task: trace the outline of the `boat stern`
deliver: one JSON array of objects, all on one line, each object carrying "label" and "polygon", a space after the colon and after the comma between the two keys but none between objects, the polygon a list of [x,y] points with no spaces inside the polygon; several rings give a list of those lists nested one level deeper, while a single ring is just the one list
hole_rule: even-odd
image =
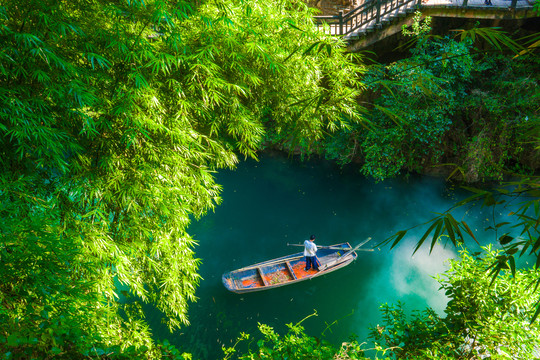
[{"label": "boat stern", "polygon": [[222,282],[226,289],[233,292],[237,292],[237,288],[233,279],[231,275],[231,273],[226,273],[222,275]]}]

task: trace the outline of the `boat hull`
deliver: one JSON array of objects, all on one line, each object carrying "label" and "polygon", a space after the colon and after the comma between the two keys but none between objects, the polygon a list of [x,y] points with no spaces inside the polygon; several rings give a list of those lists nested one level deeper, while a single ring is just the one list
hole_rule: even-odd
[{"label": "boat hull", "polygon": [[349,243],[344,243],[317,250],[317,257],[321,264],[321,271],[309,270],[305,271],[305,258],[302,253],[298,253],[267,261],[256,264],[226,273],[222,275],[222,281],[225,287],[229,290],[236,293],[245,293],[266,290],[293,284],[320,276],[342,268],[348,265],[357,258],[357,254],[352,249]]}]

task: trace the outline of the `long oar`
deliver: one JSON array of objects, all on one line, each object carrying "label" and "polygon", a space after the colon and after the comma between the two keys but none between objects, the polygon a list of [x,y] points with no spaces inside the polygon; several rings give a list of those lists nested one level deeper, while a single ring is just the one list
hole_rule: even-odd
[{"label": "long oar", "polygon": [[304,257],[302,254],[301,256],[297,256],[288,258],[278,259],[271,261],[261,263],[244,267],[237,270],[246,270],[254,268],[261,267],[278,264],[281,263],[285,263],[285,261],[292,261],[300,259]]},{"label": "long oar", "polygon": [[[317,248],[320,249],[324,249],[343,250],[349,250],[353,248],[351,247],[345,248],[341,247],[331,246],[321,246],[317,245]],[[293,244],[287,243],[287,246],[291,246],[304,247],[304,245],[302,244]],[[357,251],[375,251],[372,249],[357,249]],[[364,243],[360,245],[360,246],[366,243],[364,241]]]},{"label": "long oar", "polygon": [[[338,250],[347,249],[347,248],[331,246],[321,246],[317,245],[317,248],[320,249],[334,249]],[[306,245],[302,244],[293,244],[287,243],[287,246],[292,246],[303,247]]]},{"label": "long oar", "polygon": [[[340,258],[346,256],[351,253],[358,250],[359,248],[371,240],[371,237],[368,237],[366,240],[359,244],[355,247],[341,256],[340,257]],[[369,249],[372,250],[374,249]]]},{"label": "long oar", "polygon": [[347,256],[355,251],[359,250],[359,248],[371,240],[371,237],[368,237],[367,239],[353,248],[337,258],[327,263],[320,267],[320,271],[325,270],[330,266],[332,266],[340,262],[341,259]]},{"label": "long oar", "polygon": [[[368,237],[366,240],[359,244],[352,250],[351,251],[351,252],[354,251],[358,250],[359,248],[371,240],[371,237]],[[374,249],[369,249],[372,250]]]}]

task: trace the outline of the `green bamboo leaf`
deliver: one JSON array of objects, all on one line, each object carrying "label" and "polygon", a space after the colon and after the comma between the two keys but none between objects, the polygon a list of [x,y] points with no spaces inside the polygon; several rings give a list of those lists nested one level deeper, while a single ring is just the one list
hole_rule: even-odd
[{"label": "green bamboo leaf", "polygon": [[390,119],[396,123],[396,125],[401,126],[404,124],[407,124],[407,121],[400,115],[396,112],[394,112],[386,107],[375,104],[373,104],[375,108],[387,115]]},{"label": "green bamboo leaf", "polygon": [[462,243],[464,240],[460,227],[458,223],[453,216],[449,213],[446,216],[450,222],[454,232],[456,233]]},{"label": "green bamboo leaf", "polygon": [[303,32],[306,32],[302,29],[301,29],[295,25],[292,21],[293,20],[288,19],[286,22],[288,23],[290,27],[296,30]]},{"label": "green bamboo leaf", "polygon": [[301,48],[302,47],[298,46],[283,60],[283,63],[287,62],[294,54],[298,52]]},{"label": "green bamboo leaf", "polygon": [[462,221],[461,223],[466,232],[474,239],[477,244],[478,244],[478,241],[474,235],[474,234],[468,225],[465,221]]},{"label": "green bamboo leaf", "polygon": [[399,231],[394,235],[396,238],[393,243],[390,249],[394,248],[401,240],[405,235],[406,233],[406,231]]},{"label": "green bamboo leaf", "polygon": [[491,287],[497,278],[501,271],[503,267],[502,266],[502,260],[498,260],[500,261],[495,262],[493,269],[490,273],[490,276],[492,276],[492,278],[490,282],[489,287]]},{"label": "green bamboo leaf", "polygon": [[446,179],[449,180],[459,171],[463,177],[465,175],[465,171],[464,171],[463,167],[459,166],[456,166],[450,173]]},{"label": "green bamboo leaf", "polygon": [[499,241],[501,245],[505,245],[511,242],[514,238],[508,235],[509,234],[503,234],[499,239]]},{"label": "green bamboo leaf", "polygon": [[522,247],[521,251],[519,256],[521,257],[522,256],[526,253],[528,249],[531,245],[529,241],[525,241],[521,243]]},{"label": "green bamboo leaf", "polygon": [[534,288],[534,292],[536,292],[538,289],[540,285],[540,276],[538,279],[537,277],[536,283]]},{"label": "green bamboo leaf", "polygon": [[472,192],[483,195],[489,193],[488,191],[482,189],[474,188],[476,187],[465,186],[461,186],[461,188],[462,188],[471,192]]},{"label": "green bamboo leaf", "polygon": [[496,204],[495,198],[494,198],[492,193],[487,193],[484,199],[483,206],[488,207],[490,207]]},{"label": "green bamboo leaf", "polygon": [[515,244],[510,247],[510,248],[506,250],[506,254],[508,255],[512,255],[516,254],[519,250],[518,248],[518,244]]},{"label": "green bamboo leaf", "polygon": [[534,305],[536,306],[536,310],[532,317],[530,322],[531,324],[535,322],[537,318],[540,314],[540,300]]},{"label": "green bamboo leaf", "polygon": [[540,47],[540,39],[537,41],[536,41],[529,45],[525,49],[520,51],[514,58],[517,58],[518,56],[522,56],[533,52],[538,48]]},{"label": "green bamboo leaf", "polygon": [[434,233],[433,236],[430,248],[430,255],[439,237],[443,224],[443,223],[440,218],[437,222],[438,223]]},{"label": "green bamboo leaf", "polygon": [[475,28],[468,30],[457,30],[457,32],[460,37],[461,41],[469,39],[474,43],[478,37],[483,39],[494,47],[499,50],[503,50],[503,46],[504,47],[516,53],[518,53],[524,48],[509,37],[499,28],[494,27],[492,28]]},{"label": "green bamboo leaf", "polygon": [[445,228],[447,232],[450,239],[454,245],[455,246],[457,247],[458,246],[458,242],[457,244],[456,240],[452,224],[448,218],[446,217],[444,217],[444,222]]},{"label": "green bamboo leaf", "polygon": [[[516,268],[514,256],[513,255],[509,257],[509,264],[512,275],[515,280],[516,271]],[[515,249],[516,251],[518,250],[516,249]]]},{"label": "green bamboo leaf", "polygon": [[433,223],[424,234],[420,240],[418,241],[416,246],[413,252],[414,255],[417,251],[422,245],[427,237],[438,224],[440,220],[439,218],[438,220]]},{"label": "green bamboo leaf", "polygon": [[486,192],[481,192],[483,193],[478,193],[457,202],[456,205],[457,207],[462,206],[475,201],[485,196],[486,194]]},{"label": "green bamboo leaf", "polygon": [[496,223],[495,228],[497,228],[498,230],[499,227],[504,226],[510,224],[509,222],[502,222],[497,224]]},{"label": "green bamboo leaf", "polygon": [[324,99],[325,95],[324,93],[319,96],[319,99],[315,108],[314,111],[315,115],[317,113]]},{"label": "green bamboo leaf", "polygon": [[314,43],[310,46],[308,48],[305,52],[304,50],[303,56],[309,55],[312,50],[318,45],[320,44],[320,41],[318,41]]},{"label": "green bamboo leaf", "polygon": [[531,250],[530,254],[532,255],[532,254],[537,252],[537,251],[540,247],[540,237],[537,237]]}]

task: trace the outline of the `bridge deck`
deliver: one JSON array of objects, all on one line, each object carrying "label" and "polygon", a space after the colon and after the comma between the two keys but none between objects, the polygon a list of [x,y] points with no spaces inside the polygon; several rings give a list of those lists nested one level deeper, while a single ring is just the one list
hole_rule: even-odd
[{"label": "bridge deck", "polygon": [[[469,8],[473,7],[488,8],[499,8],[506,9],[511,8],[512,0],[491,0],[492,5],[487,5],[484,0],[468,0],[467,7]],[[425,1],[422,1],[422,5],[427,7],[432,6],[441,6],[439,5],[448,6],[463,7],[463,0],[429,0]],[[532,1],[522,0],[517,0],[516,4],[516,8],[532,7]]]},{"label": "bridge deck", "polygon": [[427,12],[440,9],[444,17],[445,10],[449,13],[454,12],[452,16],[471,17],[466,13],[455,15],[456,10],[476,11],[475,17],[479,12],[486,12],[483,17],[492,18],[498,18],[497,13],[507,15],[511,11],[532,9],[534,0],[411,0],[368,0],[364,3],[347,13],[331,16],[316,16],[317,25],[319,29],[333,35],[342,35],[347,40],[355,39],[368,33],[383,28],[395,19],[407,17],[417,9],[427,11]]}]

